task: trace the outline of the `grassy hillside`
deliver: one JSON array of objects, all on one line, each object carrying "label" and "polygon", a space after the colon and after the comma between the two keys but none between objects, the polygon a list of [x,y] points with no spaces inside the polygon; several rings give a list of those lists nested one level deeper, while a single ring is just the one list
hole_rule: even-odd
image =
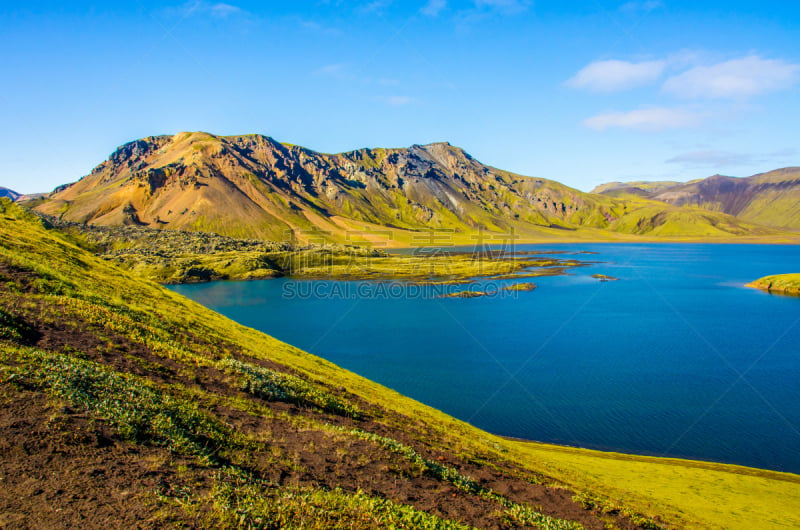
[{"label": "grassy hillside", "polygon": [[651,182],[609,183],[597,187],[594,191],[606,196],[623,199],[642,198],[660,201],[679,206],[691,206],[715,212],[721,212],[734,216],[742,221],[757,225],[796,230],[800,228],[800,168],[789,167],[744,178],[738,178],[718,175],[685,183]]},{"label": "grassy hillside", "polygon": [[[633,234],[661,237],[663,233],[680,237],[729,237],[743,234],[762,235],[766,232],[721,213],[701,215],[691,209],[681,213],[680,223],[673,223],[671,210],[662,203],[639,198],[621,199],[582,192],[551,180],[522,176],[481,164],[462,149],[443,142],[395,149],[364,149],[338,154],[324,154],[259,135],[225,136],[189,132],[171,136],[148,137],[123,145],[86,177],[32,203],[42,212],[68,220],[109,226],[130,225],[212,232],[232,237],[279,240],[298,239],[310,242],[374,242],[396,246],[414,246],[431,239],[429,244],[474,242],[475,237],[497,238],[510,233],[524,239],[609,239]],[[664,230],[648,230],[648,223],[638,223],[644,215],[656,216],[655,210],[665,210]]]},{"label": "grassy hillside", "polygon": [[592,193],[604,195],[617,198],[644,197],[649,197],[656,193],[684,183],[673,181],[634,181],[632,182],[612,182],[599,185],[592,190]]},{"label": "grassy hillside", "polygon": [[764,290],[768,292],[792,295],[800,295],[800,273],[784,274],[768,276],[757,280],[748,284],[748,286]]},{"label": "grassy hillside", "polygon": [[201,282],[219,280],[249,280],[287,276],[307,278],[394,280],[433,283],[467,283],[478,277],[494,277],[524,274],[528,277],[563,274],[570,267],[583,266],[580,261],[551,252],[515,252],[512,246],[506,250],[438,251],[396,255],[364,245],[314,244],[296,244],[232,238],[211,233],[153,229],[139,226],[107,227],[67,222],[45,215],[45,223],[84,241],[83,246],[96,255],[138,275],[163,284]]},{"label": "grassy hillside", "polygon": [[45,227],[39,219],[4,200],[0,204],[0,404],[0,523],[4,526],[144,526],[356,528],[458,528],[463,527],[616,528],[651,527],[721,528],[788,527],[800,525],[800,476],[720,465],[615,455],[506,440],[477,429],[254,330],[239,325],[153,283],[142,280],[90,254],[70,236]]}]

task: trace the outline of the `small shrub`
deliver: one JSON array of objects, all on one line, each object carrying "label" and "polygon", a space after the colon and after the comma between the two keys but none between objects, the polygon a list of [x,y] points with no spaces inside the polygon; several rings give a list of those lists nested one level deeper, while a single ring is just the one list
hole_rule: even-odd
[{"label": "small shrub", "polygon": [[505,518],[518,524],[536,526],[544,530],[580,530],[584,527],[576,522],[554,518],[540,513],[527,505],[518,504],[489,489],[484,488],[470,477],[463,475],[455,468],[424,458],[411,447],[391,438],[381,436],[356,429],[347,430],[343,427],[332,427],[332,429],[341,432],[372,442],[397,454],[401,455],[422,471],[441,480],[449,483],[465,493],[476,495],[487,500],[498,503],[506,509],[504,513]]},{"label": "small shrub", "polygon": [[305,406],[318,408],[324,411],[339,415],[356,418],[360,415],[358,409],[352,405],[343,401],[298,377],[257,366],[230,358],[217,363],[218,368],[228,374],[236,377],[238,385],[243,391],[269,401],[280,401]]},{"label": "small shrub", "polygon": [[57,353],[48,353],[32,350],[27,352],[20,351],[18,356],[25,364],[14,371],[10,378],[13,382],[43,390],[76,406],[83,407],[106,420],[122,438],[139,443],[144,442],[167,446],[175,452],[202,457],[207,463],[213,461],[216,453],[231,436],[229,430],[216,419],[200,411],[194,404],[165,393],[138,377],[119,373],[93,362]]},{"label": "small shrub", "polygon": [[279,488],[259,480],[240,470],[228,468],[217,473],[217,482],[212,492],[215,519],[214,523],[218,525],[245,528],[359,529],[373,528],[462,530],[470,527],[420,511],[411,506],[399,504],[386,499],[370,496],[360,490],[354,493],[346,492],[338,488],[331,490],[315,488]]},{"label": "small shrub", "polygon": [[30,333],[30,329],[25,323],[15,316],[8,312],[0,308],[0,340],[7,340],[15,342],[21,342],[26,334]]}]

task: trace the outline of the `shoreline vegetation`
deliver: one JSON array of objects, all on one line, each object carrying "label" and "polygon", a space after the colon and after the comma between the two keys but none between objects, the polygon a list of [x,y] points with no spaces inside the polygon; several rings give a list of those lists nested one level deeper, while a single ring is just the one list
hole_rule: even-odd
[{"label": "shoreline vegetation", "polygon": [[620,279],[615,277],[602,274],[592,274],[591,277],[599,280],[602,282],[617,281]]},{"label": "shoreline vegetation", "polygon": [[777,294],[793,296],[800,296],[800,273],[791,273],[789,274],[783,274],[767,276],[746,284],[746,286],[765,291],[772,294]]},{"label": "shoreline vegetation", "polygon": [[[620,454],[505,439],[479,429],[257,331],[238,324],[157,284],[140,281],[89,251],[86,239],[63,233],[8,201],[0,201],[0,401],[0,431],[12,450],[0,462],[9,468],[4,483],[9,508],[24,518],[43,513],[24,492],[39,483],[57,508],[59,495],[78,493],[92,502],[67,506],[51,520],[87,523],[134,517],[166,526],[299,525],[309,518],[361,528],[390,525],[447,528],[502,526],[554,529],[601,528],[774,528],[800,525],[800,475],[737,466]],[[114,488],[125,489],[125,509],[95,500],[116,496]],[[30,454],[13,448],[29,446],[34,431],[38,450]],[[96,477],[94,470],[112,464],[115,474]]]},{"label": "shoreline vegetation", "polygon": [[457,285],[471,283],[477,278],[493,280],[510,280],[567,274],[571,268],[586,266],[587,262],[574,258],[593,254],[589,252],[489,250],[471,251],[423,248],[413,249],[413,253],[390,253],[384,250],[355,245],[325,244],[308,244],[239,239],[209,233],[147,228],[135,226],[109,227],[67,222],[43,215],[44,222],[75,237],[90,252],[134,274],[162,284],[198,283],[221,280],[249,280],[289,277],[303,279],[402,281],[424,285]]}]

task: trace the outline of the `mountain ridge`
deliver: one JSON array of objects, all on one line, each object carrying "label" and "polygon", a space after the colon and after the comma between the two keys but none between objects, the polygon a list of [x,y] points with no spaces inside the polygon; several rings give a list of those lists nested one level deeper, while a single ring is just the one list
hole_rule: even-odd
[{"label": "mountain ridge", "polygon": [[320,153],[304,147],[281,143],[264,135],[221,136],[200,132],[186,132],[175,135],[150,136],[122,145],[80,181],[59,188],[34,205],[40,211],[72,221],[108,225],[132,224],[213,232],[229,236],[274,239],[317,237],[335,241],[363,240],[385,241],[387,230],[397,232],[410,241],[422,231],[438,230],[463,235],[485,232],[495,234],[512,232],[521,237],[595,236],[600,235],[705,236],[765,235],[773,232],[720,213],[670,206],[646,199],[622,199],[587,193],[548,179],[523,176],[480,163],[463,149],[444,141],[401,148],[364,148],[337,154]]},{"label": "mountain ridge", "polygon": [[601,185],[595,188],[593,192],[618,198],[623,198],[631,195],[679,206],[691,206],[725,213],[751,223],[782,229],[800,229],[800,167],[786,167],[746,177],[734,177],[717,174],[707,178],[694,180],[684,183],[674,182],[645,182],[611,183]]},{"label": "mountain ridge", "polygon": [[0,198],[4,198],[3,197],[11,199],[12,201],[16,201],[18,199],[23,195],[10,189],[0,186]]}]

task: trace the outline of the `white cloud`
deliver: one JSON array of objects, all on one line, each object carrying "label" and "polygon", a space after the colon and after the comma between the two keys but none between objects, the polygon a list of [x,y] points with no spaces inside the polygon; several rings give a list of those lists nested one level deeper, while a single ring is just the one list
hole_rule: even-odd
[{"label": "white cloud", "polygon": [[392,4],[393,0],[373,0],[361,6],[360,11],[363,13],[371,13],[382,14],[386,8]]},{"label": "white cloud", "polygon": [[697,125],[700,121],[700,116],[693,112],[677,109],[655,107],[625,112],[608,113],[591,117],[583,121],[583,125],[593,130],[602,131],[612,128],[618,128],[652,132],[665,130],[691,127]]},{"label": "white cloud", "polygon": [[339,36],[343,33],[337,28],[325,26],[313,20],[300,19],[299,22],[300,26],[308,30],[326,35],[333,36]]},{"label": "white cloud", "polygon": [[351,71],[347,64],[340,63],[335,64],[331,64],[323,66],[313,71],[312,74],[316,76],[326,77],[340,81],[344,81],[351,82],[360,81],[359,77]]},{"label": "white cloud", "polygon": [[635,63],[617,60],[606,60],[591,63],[582,69],[573,77],[566,82],[567,86],[575,88],[583,88],[600,92],[609,92],[628,89],[644,85],[657,80],[663,73],[667,65],[667,61],[660,60]]},{"label": "white cloud", "polygon": [[210,12],[215,16],[223,17],[223,18],[240,13],[241,13],[242,9],[238,7],[230,4],[222,3],[216,3],[209,7]]},{"label": "white cloud", "polygon": [[791,87],[797,82],[800,71],[800,65],[790,63],[780,60],[763,59],[756,54],[708,66],[698,66],[669,79],[663,84],[663,91],[672,95],[683,98],[720,98],[727,99],[746,98]]},{"label": "white cloud", "polygon": [[203,1],[185,3],[177,12],[187,17],[194,15],[208,15],[219,18],[226,18],[233,15],[246,14],[241,8],[231,4],[223,3],[211,3]]},{"label": "white cloud", "polygon": [[750,154],[729,152],[717,150],[702,150],[682,154],[667,160],[666,163],[677,164],[681,164],[686,166],[703,167],[715,167],[719,168],[752,164],[754,159]]},{"label": "white cloud", "polygon": [[486,8],[496,10],[508,14],[513,14],[523,12],[530,6],[530,0],[474,0],[475,8],[482,9]]},{"label": "white cloud", "polygon": [[747,153],[710,149],[693,151],[678,155],[665,161],[670,164],[680,164],[686,167],[705,167],[720,168],[736,166],[750,166],[754,164],[778,164],[783,161],[794,158],[798,151],[793,148],[786,148],[777,151],[766,153]]},{"label": "white cloud", "polygon": [[420,12],[423,14],[434,17],[438,15],[442,10],[446,8],[447,4],[447,0],[429,0],[426,5],[421,8]]},{"label": "white cloud", "polygon": [[631,1],[624,4],[620,6],[619,10],[623,12],[638,12],[642,11],[646,13],[662,7],[664,6],[663,2],[656,0],[649,0],[647,1],[638,2],[636,1]]},{"label": "white cloud", "polygon": [[345,75],[345,65],[340,63],[332,64],[326,65],[318,69],[314,73],[317,75],[321,75],[339,77]]}]

